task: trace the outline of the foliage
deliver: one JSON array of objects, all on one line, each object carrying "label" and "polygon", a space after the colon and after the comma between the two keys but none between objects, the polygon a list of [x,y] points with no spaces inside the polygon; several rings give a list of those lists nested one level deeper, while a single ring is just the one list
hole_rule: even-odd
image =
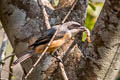
[{"label": "foliage", "polygon": [[[93,28],[99,15],[104,3],[94,3],[91,1],[89,1],[89,3],[87,11],[87,15],[85,23],[85,26],[91,31]],[[86,37],[86,34],[84,32],[82,41],[85,41]]]}]

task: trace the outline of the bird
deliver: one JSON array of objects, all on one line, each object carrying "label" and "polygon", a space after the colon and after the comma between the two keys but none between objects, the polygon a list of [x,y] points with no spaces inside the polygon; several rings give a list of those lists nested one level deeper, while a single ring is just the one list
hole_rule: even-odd
[{"label": "bird", "polygon": [[16,60],[17,61],[14,61],[12,66],[16,65],[16,64],[20,63],[30,57],[35,54],[39,54],[43,52],[49,42],[58,28],[59,28],[59,29],[54,39],[51,43],[47,51],[46,52],[52,53],[56,53],[54,52],[58,49],[65,43],[73,37],[79,32],[81,31],[82,32],[86,32],[87,36],[87,39],[89,43],[90,41],[90,31],[88,29],[77,22],[73,21],[68,21],[70,22],[67,22],[61,25],[56,25],[52,27],[43,33],[43,35],[36,40],[33,44],[28,47],[31,47],[32,48],[32,52],[29,52]]}]

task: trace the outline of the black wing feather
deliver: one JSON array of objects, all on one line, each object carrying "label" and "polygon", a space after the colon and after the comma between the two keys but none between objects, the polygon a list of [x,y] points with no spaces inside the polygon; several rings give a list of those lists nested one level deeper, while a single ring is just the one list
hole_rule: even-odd
[{"label": "black wing feather", "polygon": [[[39,39],[35,41],[36,42],[31,45],[29,46],[34,48],[38,47],[37,46],[46,44],[50,41],[56,30],[55,28],[52,28],[48,30],[44,33],[44,35],[39,38]],[[54,39],[55,40],[59,39],[64,37],[65,31],[61,31],[60,33],[59,31]]]}]

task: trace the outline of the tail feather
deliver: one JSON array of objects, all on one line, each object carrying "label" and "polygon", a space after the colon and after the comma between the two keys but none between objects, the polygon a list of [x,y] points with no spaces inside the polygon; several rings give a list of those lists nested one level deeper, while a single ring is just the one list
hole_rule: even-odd
[{"label": "tail feather", "polygon": [[33,53],[28,53],[26,54],[15,61],[13,63],[11,67],[15,66],[17,64],[22,62],[27,59],[33,55]]}]

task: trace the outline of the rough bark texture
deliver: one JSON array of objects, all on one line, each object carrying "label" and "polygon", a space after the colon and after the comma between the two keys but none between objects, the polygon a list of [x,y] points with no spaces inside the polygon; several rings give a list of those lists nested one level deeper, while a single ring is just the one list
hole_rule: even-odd
[{"label": "rough bark texture", "polygon": [[[34,36],[34,38],[37,37],[37,38],[43,34],[40,34],[46,30],[46,28],[44,25],[44,21],[42,12],[41,8],[38,7],[36,0],[0,0],[0,18],[5,30],[12,45],[14,49],[14,51],[17,57],[19,57],[25,54],[26,53],[25,51],[29,45],[30,39],[31,41]],[[35,80],[52,79],[62,80],[62,79],[59,72],[59,74],[58,76],[54,76],[55,74],[51,77],[50,76],[53,72],[54,74],[57,69],[58,72],[57,66],[56,68],[55,62],[53,65],[54,58],[48,55],[46,55],[34,70],[30,76],[28,80]],[[87,0],[79,0],[76,6],[67,20],[68,21],[76,21],[82,24],[83,25],[85,21],[86,15],[86,10],[88,2]],[[79,60],[80,62],[80,57],[78,53],[76,51],[76,54],[71,54],[69,58],[69,60],[67,60],[65,64],[66,68],[67,74],[70,80],[79,80],[77,76],[80,74],[76,75],[78,70],[77,70],[79,66],[78,65]],[[62,20],[69,10],[71,6],[69,5],[58,9],[53,11],[53,10],[48,7],[46,7],[47,11],[49,15],[50,24],[53,25],[61,23]],[[22,66],[26,73],[27,73],[32,66],[33,64],[36,60],[37,56],[34,56],[30,59],[29,59],[22,63]],[[69,42],[64,48],[64,50],[66,50],[69,44]],[[49,65],[53,64],[52,65],[52,66]],[[44,0],[46,1],[48,0]],[[74,50],[73,51],[74,53]]]},{"label": "rough bark texture", "polygon": [[86,59],[82,59],[79,66],[79,79],[82,80],[115,80],[116,75],[118,72],[120,68],[120,47],[119,49],[120,43],[120,0],[106,0],[103,9],[95,26],[93,30],[92,31],[92,43],[88,45],[85,44],[83,47],[83,53],[86,55]]}]

